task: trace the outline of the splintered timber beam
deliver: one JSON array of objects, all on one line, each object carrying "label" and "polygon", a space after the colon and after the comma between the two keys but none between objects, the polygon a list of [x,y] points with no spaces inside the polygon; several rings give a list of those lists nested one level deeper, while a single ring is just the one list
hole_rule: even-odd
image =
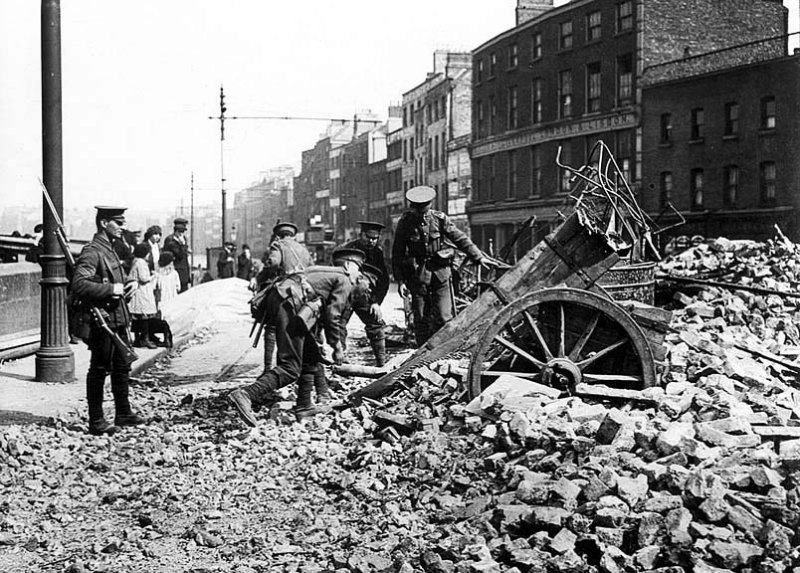
[{"label": "splintered timber beam", "polygon": [[620,259],[609,245],[606,236],[600,233],[590,233],[579,221],[578,215],[575,211],[552,233],[532,249],[515,265],[494,283],[494,288],[486,290],[462,312],[444,326],[400,366],[351,395],[350,399],[356,402],[365,397],[376,399],[392,391],[395,383],[422,365],[431,363],[457,351],[470,351],[478,341],[489,319],[505,305],[504,301],[513,301],[530,292],[559,285],[588,289]]}]

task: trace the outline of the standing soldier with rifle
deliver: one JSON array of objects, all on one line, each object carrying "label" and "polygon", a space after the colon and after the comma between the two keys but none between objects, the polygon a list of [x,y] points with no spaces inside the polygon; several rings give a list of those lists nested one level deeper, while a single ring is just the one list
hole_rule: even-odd
[{"label": "standing soldier with rifle", "polygon": [[385,329],[385,323],[382,318],[381,305],[388,291],[389,285],[389,275],[383,251],[379,243],[381,231],[385,226],[381,223],[365,221],[358,221],[361,229],[359,238],[344,245],[345,248],[357,249],[365,253],[365,264],[370,266],[379,271],[376,285],[372,292],[370,300],[356,301],[343,319],[344,324],[348,323],[353,311],[357,315],[364,325],[366,334],[375,356],[376,366],[382,366],[386,363]]},{"label": "standing soldier with rifle", "polygon": [[446,245],[445,240],[449,241],[483,267],[489,267],[495,265],[450,219],[445,213],[429,208],[437,193],[432,187],[418,186],[407,191],[405,196],[411,208],[403,214],[398,222],[392,249],[392,263],[394,276],[399,284],[399,293],[404,297],[411,293],[416,341],[419,347],[454,316],[454,299],[451,264],[455,253],[453,248]]},{"label": "standing soldier with rifle", "polygon": [[[96,218],[97,232],[90,243],[85,246],[77,260],[72,281],[72,292],[81,302],[85,310],[90,311],[94,318],[89,329],[87,343],[91,352],[90,364],[87,376],[87,398],[89,413],[89,432],[94,435],[112,435],[122,426],[131,426],[145,423],[144,419],[132,411],[129,398],[130,360],[136,354],[128,354],[124,350],[129,347],[129,334],[130,316],[125,298],[136,283],[125,284],[125,275],[120,261],[112,248],[112,241],[121,236],[125,225],[124,208],[116,207],[98,206]],[[113,425],[106,420],[103,411],[103,394],[106,376],[111,373],[111,387],[115,405],[115,416]]]}]

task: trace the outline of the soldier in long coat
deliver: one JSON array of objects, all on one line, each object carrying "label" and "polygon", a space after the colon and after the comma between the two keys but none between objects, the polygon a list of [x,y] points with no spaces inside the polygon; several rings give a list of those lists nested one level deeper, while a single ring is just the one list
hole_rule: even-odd
[{"label": "soldier in long coat", "polygon": [[[97,306],[104,315],[109,326],[125,343],[129,343],[130,315],[125,298],[126,292],[126,277],[120,260],[112,248],[112,241],[121,236],[125,225],[124,208],[98,206],[96,218],[97,232],[90,243],[85,246],[77,260],[71,285],[72,294],[85,304]],[[112,340],[96,323],[92,323],[86,339],[91,355],[86,384],[89,419],[89,433],[96,435],[112,435],[122,426],[130,426],[143,423],[144,419],[132,411],[129,399],[130,366]],[[103,408],[103,391],[106,377],[110,372],[111,386],[115,407],[114,425],[105,420]]]}]

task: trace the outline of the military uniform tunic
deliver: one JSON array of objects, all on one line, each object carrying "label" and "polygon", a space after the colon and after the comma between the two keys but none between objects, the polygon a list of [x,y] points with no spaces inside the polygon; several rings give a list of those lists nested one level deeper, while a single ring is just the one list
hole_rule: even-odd
[{"label": "military uniform tunic", "polygon": [[417,343],[421,345],[453,316],[452,270],[452,250],[446,247],[444,240],[448,240],[472,259],[478,261],[483,255],[479,248],[442,212],[429,209],[424,214],[411,209],[404,213],[398,222],[392,249],[392,263],[394,276],[397,281],[406,285],[411,293]]}]

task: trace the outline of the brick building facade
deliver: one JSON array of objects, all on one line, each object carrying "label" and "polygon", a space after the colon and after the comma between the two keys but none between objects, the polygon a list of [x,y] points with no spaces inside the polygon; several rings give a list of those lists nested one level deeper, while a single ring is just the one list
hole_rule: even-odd
[{"label": "brick building facade", "polygon": [[[676,221],[667,204],[671,203],[686,218],[686,225],[670,230],[674,234],[764,239],[774,236],[774,223],[795,240],[799,238],[798,215],[800,211],[800,165],[796,158],[796,150],[800,144],[800,98],[800,55],[784,56],[735,66],[743,50],[739,47],[676,61],[653,69],[653,79],[646,70],[643,94],[643,146],[642,205],[664,227]],[[751,54],[770,54],[776,44],[785,47],[785,38],[760,43]],[[676,76],[671,67],[680,68],[683,79],[667,79]],[[727,59],[728,68],[719,64]]]},{"label": "brick building facade", "polygon": [[[434,56],[434,68],[423,83],[403,94],[402,107],[402,129],[399,137],[401,141],[402,173],[402,192],[418,185],[428,185],[438,192],[432,207],[450,214],[457,225],[468,232],[465,204],[470,192],[470,167],[465,159],[467,152],[467,142],[471,129],[471,54],[441,51],[435,51]],[[392,215],[395,224],[402,209]]]},{"label": "brick building facade", "polygon": [[560,149],[562,163],[581,167],[594,143],[601,138],[613,151],[632,188],[639,189],[642,163],[648,159],[642,156],[642,75],[645,68],[696,52],[714,50],[752,39],[762,39],[785,33],[787,13],[779,0],[697,0],[576,0],[555,8],[546,0],[518,0],[518,25],[473,50],[473,84],[472,201],[467,210],[475,242],[484,249],[498,251],[529,217],[536,217],[532,227],[524,229],[516,253],[525,253],[533,242],[548,232],[559,211],[568,210],[569,170],[559,168],[555,161]]}]

